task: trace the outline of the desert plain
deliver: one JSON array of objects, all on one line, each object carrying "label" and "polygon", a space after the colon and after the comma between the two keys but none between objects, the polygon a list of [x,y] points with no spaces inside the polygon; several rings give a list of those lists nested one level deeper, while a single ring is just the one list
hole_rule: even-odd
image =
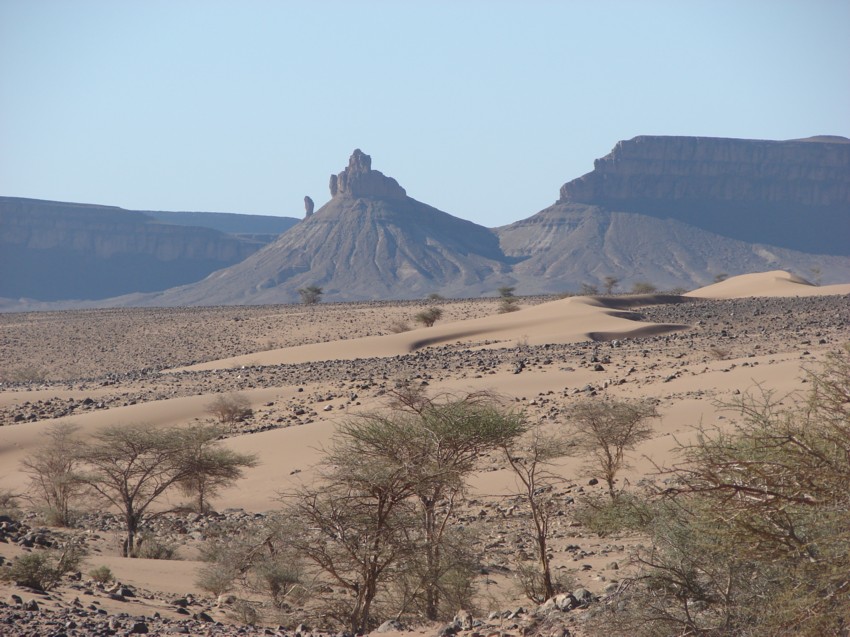
[{"label": "desert plain", "polygon": [[[805,390],[804,373],[850,340],[850,285],[815,286],[783,271],[742,275],[680,296],[521,297],[518,311],[499,314],[499,299],[483,299],[164,309],[115,309],[0,315],[0,488],[25,496],[29,481],[19,462],[44,442],[43,434],[58,422],[74,423],[83,437],[109,425],[139,423],[179,427],[213,420],[208,408],[217,395],[238,392],[250,402],[252,416],[230,427],[221,444],[239,452],[255,454],[259,463],[211,503],[219,515],[167,514],[157,523],[156,534],[177,549],[179,560],[120,558],[122,533],[119,513],[91,502],[75,529],[48,528],[23,497],[20,518],[28,533],[53,538],[83,535],[89,553],[79,576],[44,594],[0,583],[0,635],[49,635],[130,634],[139,623],[153,634],[286,634],[329,629],[303,608],[301,620],[250,627],[241,625],[233,611],[197,587],[198,550],[215,518],[246,526],[280,507],[279,493],[316,479],[316,465],[339,423],[385,407],[392,390],[410,382],[432,395],[489,391],[531,423],[553,430],[565,427],[568,407],[584,399],[652,399],[658,406],[652,437],[629,453],[630,467],[618,476],[620,486],[635,485],[676,461],[674,451],[699,425],[725,427],[735,422],[736,414],[723,407],[743,392],[770,391],[785,395]],[[476,527],[481,564],[474,613],[479,634],[523,635],[532,606],[515,584],[513,565],[518,553],[529,550],[522,532],[528,522],[515,479],[499,456],[482,458],[453,523]],[[599,537],[575,522],[571,509],[584,494],[602,493],[601,477],[579,457],[566,456],[555,463],[564,504],[552,534],[553,567],[599,598],[629,575],[629,555],[642,538],[626,533]],[[129,596],[89,581],[86,572],[107,565]],[[33,549],[10,532],[0,544],[0,556],[7,561]],[[417,327],[412,316],[432,304],[443,309],[442,318],[432,327]],[[583,634],[579,611],[564,614],[563,623],[575,636]],[[409,624],[402,633],[436,634],[445,624]],[[24,611],[11,596],[37,601],[38,611]]]}]

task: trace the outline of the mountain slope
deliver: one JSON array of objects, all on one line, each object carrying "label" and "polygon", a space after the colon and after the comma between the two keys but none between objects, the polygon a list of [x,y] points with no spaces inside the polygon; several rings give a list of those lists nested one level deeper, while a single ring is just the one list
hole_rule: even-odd
[{"label": "mountain slope", "polygon": [[297,290],[310,284],[323,287],[325,300],[353,300],[391,298],[419,298],[432,292],[448,295],[476,295],[496,288],[510,270],[509,260],[501,253],[496,235],[489,229],[455,217],[408,197],[395,180],[371,168],[371,158],[356,149],[344,171],[330,178],[332,199],[278,239],[241,263],[214,273],[199,283],[167,291],[144,302],[153,305],[246,304],[292,302],[299,298]]},{"label": "mountain slope", "polygon": [[690,289],[711,283],[721,274],[731,275],[777,269],[794,271],[810,279],[822,277],[825,283],[850,281],[850,257],[815,255],[773,246],[745,242],[718,235],[679,221],[573,203],[558,203],[525,220],[497,229],[503,251],[520,261],[512,270],[518,286],[525,293],[549,293],[578,290],[582,282],[600,286],[608,275],[620,279],[620,290],[628,289],[636,282],[650,282],[662,289],[684,288]]}]

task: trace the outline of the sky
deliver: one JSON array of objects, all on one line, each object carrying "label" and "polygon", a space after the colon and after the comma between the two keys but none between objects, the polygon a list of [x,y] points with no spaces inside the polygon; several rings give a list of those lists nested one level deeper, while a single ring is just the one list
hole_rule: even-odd
[{"label": "sky", "polygon": [[412,198],[491,228],[525,218],[555,202],[562,184],[585,173],[620,140],[647,134],[789,139],[821,134],[850,136],[850,8],[848,0],[524,0],[273,1],[269,0],[0,0],[0,195],[112,205],[130,209],[234,212],[302,217],[304,195],[311,195],[318,207],[329,201],[328,176],[342,171],[355,147],[372,156],[372,168],[397,179]]}]

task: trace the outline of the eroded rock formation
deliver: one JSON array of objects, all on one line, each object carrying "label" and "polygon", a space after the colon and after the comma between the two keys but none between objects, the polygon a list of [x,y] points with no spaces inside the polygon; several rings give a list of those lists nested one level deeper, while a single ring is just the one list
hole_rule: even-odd
[{"label": "eroded rock formation", "polygon": [[339,196],[357,198],[402,199],[406,197],[406,192],[395,179],[386,176],[379,171],[371,170],[371,158],[359,149],[355,149],[349,160],[347,168],[337,175],[331,175],[329,184],[331,196],[335,197]]},{"label": "eroded rock formation", "polygon": [[305,209],[305,218],[308,218],[313,215],[314,209],[315,204],[311,197],[305,195],[304,199]]}]

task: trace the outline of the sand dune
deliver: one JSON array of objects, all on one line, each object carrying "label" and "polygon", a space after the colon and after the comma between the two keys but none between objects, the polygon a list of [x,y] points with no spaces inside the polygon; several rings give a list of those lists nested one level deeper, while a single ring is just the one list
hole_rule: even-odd
[{"label": "sand dune", "polygon": [[[591,297],[572,297],[527,308],[511,313],[432,326],[398,334],[369,337],[279,349],[203,363],[175,370],[212,370],[244,365],[268,365],[329,360],[349,360],[361,358],[403,355],[423,347],[460,342],[482,347],[487,341],[497,341],[502,344],[521,341],[533,346],[551,343],[568,343],[592,340],[599,334],[598,341],[662,333],[683,329],[688,326],[644,323],[624,317],[616,304],[610,304],[602,299]],[[652,304],[652,299],[646,298],[647,304]]]},{"label": "sand dune", "polygon": [[800,277],[784,271],[779,270],[767,272],[737,276],[690,292],[684,295],[692,298],[723,299],[754,297],[790,297],[839,295],[850,294],[850,284],[840,284],[824,286],[816,286]]}]

